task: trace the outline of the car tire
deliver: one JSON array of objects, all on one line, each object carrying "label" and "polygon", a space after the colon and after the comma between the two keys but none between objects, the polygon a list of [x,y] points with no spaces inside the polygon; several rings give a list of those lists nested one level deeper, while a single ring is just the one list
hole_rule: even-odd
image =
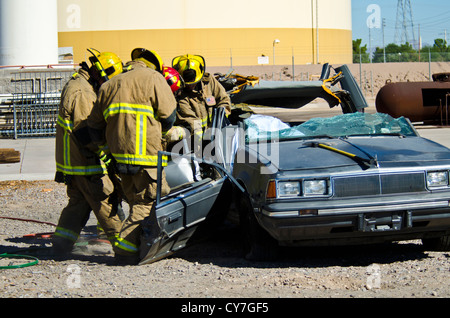
[{"label": "car tire", "polygon": [[422,243],[425,249],[435,251],[450,251],[450,235],[445,235],[437,238],[423,239],[422,238]]},{"label": "car tire", "polygon": [[244,242],[244,247],[245,259],[252,261],[271,261],[276,259],[278,255],[278,246],[276,240],[271,237],[259,224],[254,214],[252,206],[249,199],[247,197],[241,196],[239,202],[239,214],[241,234]]}]

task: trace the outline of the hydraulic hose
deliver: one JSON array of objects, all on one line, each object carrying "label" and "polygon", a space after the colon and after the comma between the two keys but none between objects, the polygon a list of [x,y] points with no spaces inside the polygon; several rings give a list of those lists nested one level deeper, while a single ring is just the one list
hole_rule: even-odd
[{"label": "hydraulic hose", "polygon": [[31,222],[36,223],[45,224],[53,226],[56,226],[56,224],[49,222],[41,221],[32,219],[28,219],[12,217],[0,216],[0,219],[19,220],[17,221]]}]

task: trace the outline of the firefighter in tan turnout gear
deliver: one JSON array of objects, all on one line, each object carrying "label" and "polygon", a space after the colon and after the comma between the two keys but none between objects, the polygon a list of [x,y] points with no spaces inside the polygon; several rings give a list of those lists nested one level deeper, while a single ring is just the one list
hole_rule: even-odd
[{"label": "firefighter in tan turnout gear", "polygon": [[[115,256],[119,263],[136,264],[139,260],[140,235],[142,230],[141,222],[150,215],[156,195],[157,183],[157,157],[158,151],[163,150],[162,143],[162,137],[172,126],[176,116],[176,101],[170,88],[163,76],[137,54],[126,66],[127,71],[115,77],[103,85],[99,91],[98,98],[88,122],[93,140],[101,144],[106,141],[113,157],[122,182],[123,190],[130,207],[130,214],[124,223],[118,239],[114,247]],[[163,173],[161,196],[167,194],[170,190]]]},{"label": "firefighter in tan turnout gear", "polygon": [[217,107],[224,107],[228,116],[231,111],[231,101],[223,86],[210,74],[205,72],[205,61],[203,56],[186,54],[181,56],[175,57],[172,62],[172,66],[181,76],[184,82],[184,87],[178,98],[178,108],[176,125],[168,133],[166,138],[169,143],[187,137],[184,129],[180,129],[181,126],[185,128],[198,140],[202,140],[204,131],[211,126],[213,109]]},{"label": "firefighter in tan turnout gear", "polygon": [[56,145],[55,149],[56,171],[55,181],[60,182],[65,182],[69,199],[67,206],[62,211],[52,240],[53,250],[57,253],[66,253],[71,251],[82,229],[86,223],[92,210],[96,216],[99,224],[109,239],[113,243],[120,230],[122,222],[117,214],[118,203],[111,199],[115,187],[107,174],[105,166],[99,159],[99,155],[103,155],[102,151],[94,148],[88,150],[82,146],[82,142],[77,139],[76,131],[82,130],[97,98],[97,90],[102,83],[122,72],[122,62],[118,56],[113,53],[89,50],[93,55],[90,59],[92,66],[88,66],[86,62],[81,63],[78,72],[74,74],[65,86],[62,92],[56,131]]}]

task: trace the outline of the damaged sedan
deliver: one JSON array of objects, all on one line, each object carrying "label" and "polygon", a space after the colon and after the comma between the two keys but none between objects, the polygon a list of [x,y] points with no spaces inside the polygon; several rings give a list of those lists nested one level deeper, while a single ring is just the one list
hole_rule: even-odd
[{"label": "damaged sedan", "polygon": [[[234,175],[249,195],[238,195],[239,219],[242,225],[248,229],[247,234],[251,257],[256,258],[270,257],[276,250],[275,245],[279,244],[287,246],[377,243],[421,238],[430,248],[449,248],[450,218],[450,186],[449,181],[450,151],[443,146],[420,137],[407,119],[403,118],[396,119],[384,114],[351,113],[326,119],[320,118],[313,119],[303,124],[278,131],[276,142],[265,143],[266,139],[274,136],[273,132],[267,133],[250,118],[244,124],[248,127],[245,145],[237,151],[241,157],[248,156],[248,161],[234,166]],[[254,151],[257,144],[259,151]]]},{"label": "damaged sedan", "polygon": [[[218,111],[215,115],[215,124],[210,137],[209,151],[198,157],[191,153],[181,156],[177,153],[163,153],[174,158],[165,169],[167,175],[180,177],[179,169],[182,165],[189,173],[185,180],[172,181],[175,191],[166,197],[158,198],[154,222],[144,225],[142,264],[167,256],[186,245],[209,220],[221,220],[210,224],[218,224],[226,216],[241,227],[246,248],[247,258],[255,260],[276,258],[278,246],[320,246],[362,244],[421,239],[427,248],[448,250],[450,246],[450,149],[421,137],[407,118],[395,118],[381,113],[369,114],[364,112],[367,104],[346,65],[335,69],[336,75],[330,76],[331,67],[325,64],[321,79],[317,81],[285,83],[253,83],[230,93],[235,107],[228,119]],[[341,106],[342,114],[328,118],[314,118],[305,122],[290,122],[276,118],[277,107],[298,110],[317,99],[323,99],[332,108]],[[273,116],[255,114],[248,105],[271,107]]]}]

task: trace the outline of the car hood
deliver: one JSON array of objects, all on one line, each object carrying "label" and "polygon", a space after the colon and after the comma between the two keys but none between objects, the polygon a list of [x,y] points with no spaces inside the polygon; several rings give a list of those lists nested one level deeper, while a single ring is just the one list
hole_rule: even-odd
[{"label": "car hood", "polygon": [[[402,167],[415,167],[445,164],[450,164],[450,149],[427,139],[420,137],[376,136],[369,136],[365,137],[351,137],[339,139],[326,139],[298,140],[284,141],[277,144],[278,149],[271,149],[270,155],[266,156],[272,164],[280,170],[317,169],[354,166],[360,166],[361,169],[366,169],[370,166],[383,168]],[[371,164],[363,165],[355,159],[342,153],[343,152],[368,160],[373,159]],[[318,146],[318,143],[327,146],[327,149]],[[339,153],[330,149],[335,149],[342,152]]]}]

